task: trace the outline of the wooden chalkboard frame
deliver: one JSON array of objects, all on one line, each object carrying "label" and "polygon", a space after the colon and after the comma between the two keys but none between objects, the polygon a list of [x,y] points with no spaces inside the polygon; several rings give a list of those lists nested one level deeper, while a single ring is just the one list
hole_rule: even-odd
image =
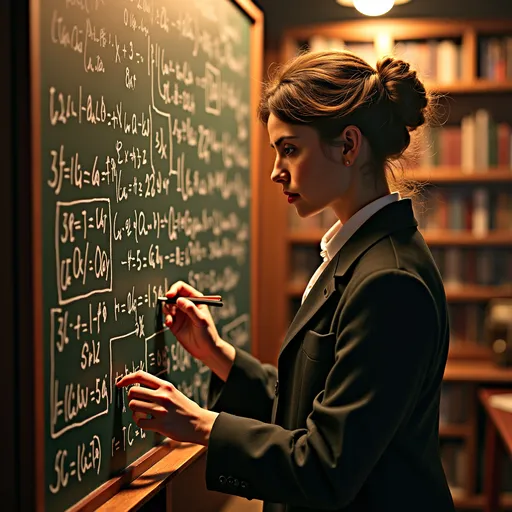
[{"label": "wooden chalkboard frame", "polygon": [[[30,256],[26,258],[31,264],[32,281],[31,286],[32,298],[33,402],[33,432],[35,449],[32,473],[32,482],[35,489],[35,510],[44,511],[45,497],[44,478],[37,478],[45,472],[44,459],[44,393],[43,314],[43,269],[40,257],[43,242],[41,231],[38,227],[42,211],[41,195],[42,171],[40,158],[41,150],[41,114],[40,85],[41,81],[39,55],[41,0],[29,0],[29,17],[30,117],[31,195],[31,233]],[[258,318],[262,298],[257,285],[259,272],[258,261],[260,230],[259,222],[260,156],[261,127],[255,115],[260,96],[263,65],[263,12],[250,0],[226,0],[235,4],[251,21],[250,38],[250,82],[251,128],[251,228],[252,251],[251,266],[251,318]],[[184,445],[185,451],[179,449],[182,445],[170,440],[152,449],[128,466],[122,474],[107,481],[72,507],[70,511],[83,510],[96,510],[143,473],[164,457],[176,473],[198,458],[205,448]],[[252,353],[258,356],[259,334],[258,321],[251,323]],[[147,493],[140,493],[141,504],[148,498]],[[24,476],[28,476],[29,471],[23,470]],[[20,489],[24,482],[19,482]]]}]

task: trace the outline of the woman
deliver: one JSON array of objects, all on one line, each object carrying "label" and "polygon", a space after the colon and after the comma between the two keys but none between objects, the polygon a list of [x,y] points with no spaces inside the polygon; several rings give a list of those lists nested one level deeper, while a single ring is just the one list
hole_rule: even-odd
[{"label": "woman", "polygon": [[[165,382],[143,373],[125,376],[117,385],[140,383],[152,389],[133,387],[129,390],[130,405],[139,426],[179,440],[208,445],[206,476],[208,489],[265,500],[265,511],[337,510],[342,511],[444,512],[455,510],[439,456],[438,421],[441,384],[447,356],[449,333],[446,300],[441,277],[414,219],[411,201],[391,192],[385,175],[391,161],[398,159],[410,144],[410,132],[423,125],[431,109],[429,94],[407,63],[390,57],[380,60],[375,70],[356,55],[345,52],[304,53],[283,67],[266,88],[259,111],[276,153],[272,177],[303,218],[330,207],[340,220],[325,234],[321,244],[324,261],[307,286],[302,304],[285,337],[276,369],[221,340],[206,306],[196,306],[183,297],[167,310],[166,323],[183,346],[212,369],[208,410],[203,409]],[[171,287],[167,296],[201,296],[198,291],[180,281]]]}]

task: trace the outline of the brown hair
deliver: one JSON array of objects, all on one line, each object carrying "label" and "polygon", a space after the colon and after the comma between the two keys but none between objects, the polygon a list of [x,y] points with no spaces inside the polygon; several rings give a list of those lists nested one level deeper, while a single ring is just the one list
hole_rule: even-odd
[{"label": "brown hair", "polygon": [[391,161],[399,159],[412,141],[410,133],[426,123],[432,112],[431,96],[408,63],[393,57],[386,57],[379,60],[375,69],[359,56],[347,51],[315,51],[301,54],[280,68],[265,86],[258,112],[260,120],[266,124],[271,113],[285,123],[309,125],[317,130],[322,141],[331,145],[347,125],[357,125],[368,141],[372,151],[374,164],[378,168],[392,170],[389,165]]}]

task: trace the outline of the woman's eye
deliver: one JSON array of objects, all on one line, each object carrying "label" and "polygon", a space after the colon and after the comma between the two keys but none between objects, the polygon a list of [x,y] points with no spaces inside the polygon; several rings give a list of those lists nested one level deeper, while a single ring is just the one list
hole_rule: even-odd
[{"label": "woman's eye", "polygon": [[292,146],[285,146],[283,149],[283,153],[287,156],[290,156],[294,151],[296,149]]}]

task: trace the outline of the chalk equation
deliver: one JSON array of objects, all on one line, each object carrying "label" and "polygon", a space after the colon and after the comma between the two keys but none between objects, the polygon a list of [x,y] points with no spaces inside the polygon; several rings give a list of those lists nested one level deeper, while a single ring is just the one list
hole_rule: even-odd
[{"label": "chalk equation", "polygon": [[158,300],[176,280],[185,280],[204,293],[222,294],[224,306],[211,312],[224,338],[238,347],[250,348],[251,154],[250,22],[232,2],[223,0],[180,2],[169,0],[49,0],[40,11],[41,196],[42,268],[45,422],[45,508],[58,511],[68,509],[162,441],[161,437],[136,426],[128,406],[127,389],[117,389],[116,382],[126,374],[142,369],[169,381],[194,401],[206,406],[211,371],[182,347],[165,325],[161,304]]}]

